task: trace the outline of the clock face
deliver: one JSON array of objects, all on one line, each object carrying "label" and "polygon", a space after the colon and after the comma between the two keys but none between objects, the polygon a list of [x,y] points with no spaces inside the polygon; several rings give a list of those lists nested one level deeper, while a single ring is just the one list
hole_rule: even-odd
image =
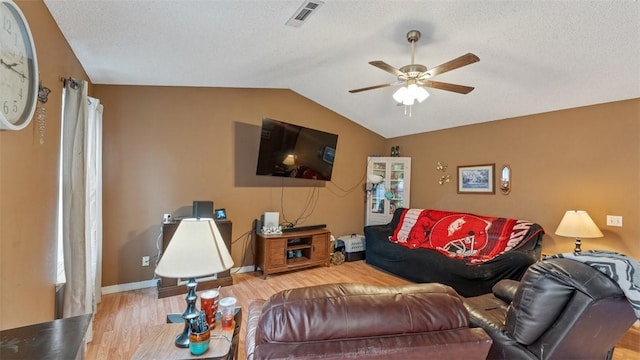
[{"label": "clock face", "polygon": [[24,128],[30,122],[34,112],[37,99],[38,84],[37,63],[32,36],[23,14],[13,2],[2,0],[0,4],[0,129],[18,130]]}]

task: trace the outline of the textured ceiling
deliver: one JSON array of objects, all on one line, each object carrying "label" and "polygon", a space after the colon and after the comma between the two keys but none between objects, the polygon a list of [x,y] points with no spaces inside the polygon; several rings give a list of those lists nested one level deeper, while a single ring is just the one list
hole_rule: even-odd
[{"label": "textured ceiling", "polygon": [[[300,0],[224,0],[190,1],[149,0],[109,1],[45,0],[46,5],[93,83],[104,84],[268,88],[288,88],[387,138],[537,113],[640,97],[640,6],[638,1],[577,0],[573,1],[457,1],[328,0],[299,28],[284,25],[304,2]],[[347,90],[396,81],[394,76],[368,64],[371,60],[381,60],[397,68],[410,63],[410,47],[405,34],[412,29],[420,30],[422,37],[416,46],[416,62],[431,68],[470,51],[480,57],[480,62],[437,76],[433,80],[472,86],[476,89],[467,95],[428,88],[431,97],[412,107],[410,116],[391,99],[395,86],[353,94]]]}]

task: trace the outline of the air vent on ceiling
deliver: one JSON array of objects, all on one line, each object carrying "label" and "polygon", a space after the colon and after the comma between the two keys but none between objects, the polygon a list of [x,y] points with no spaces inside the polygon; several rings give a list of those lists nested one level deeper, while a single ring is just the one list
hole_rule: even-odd
[{"label": "air vent on ceiling", "polygon": [[324,2],[315,0],[316,1],[305,1],[294,13],[291,17],[286,23],[287,26],[299,27],[303,25],[309,18]]}]

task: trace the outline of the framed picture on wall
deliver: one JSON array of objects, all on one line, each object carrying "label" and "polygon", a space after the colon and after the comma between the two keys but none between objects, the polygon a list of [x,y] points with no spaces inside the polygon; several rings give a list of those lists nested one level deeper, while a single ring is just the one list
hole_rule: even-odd
[{"label": "framed picture on wall", "polygon": [[325,145],[322,149],[322,160],[327,163],[332,165],[334,163],[335,153],[335,148],[330,147]]},{"label": "framed picture on wall", "polygon": [[215,219],[218,220],[224,220],[227,218],[226,211],[225,209],[216,209],[215,212]]},{"label": "framed picture on wall", "polygon": [[472,165],[458,166],[458,194],[495,194],[495,182],[494,178],[495,170],[495,164],[483,164],[479,165]]}]

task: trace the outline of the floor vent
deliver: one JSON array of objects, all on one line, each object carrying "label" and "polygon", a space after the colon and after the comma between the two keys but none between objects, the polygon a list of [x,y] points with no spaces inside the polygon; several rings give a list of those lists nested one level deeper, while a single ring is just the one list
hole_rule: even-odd
[{"label": "floor vent", "polygon": [[285,25],[289,26],[298,27],[302,26],[309,18],[324,2],[315,0],[317,1],[305,1],[294,13],[291,18],[287,21]]}]

